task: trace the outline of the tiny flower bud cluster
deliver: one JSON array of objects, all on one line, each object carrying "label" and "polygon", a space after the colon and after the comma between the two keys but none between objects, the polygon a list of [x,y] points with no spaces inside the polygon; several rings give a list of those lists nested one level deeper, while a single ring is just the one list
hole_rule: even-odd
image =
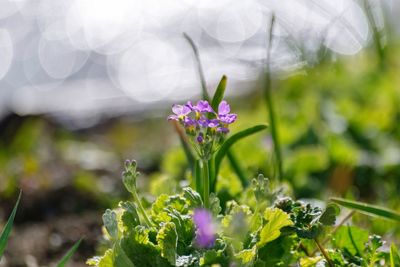
[{"label": "tiny flower bud cluster", "polygon": [[229,131],[229,125],[236,121],[237,115],[230,112],[230,105],[225,101],[221,101],[218,107],[218,111],[214,111],[208,101],[204,100],[199,100],[195,106],[190,101],[183,105],[173,105],[172,110],[174,114],[169,116],[167,120],[174,120],[179,122],[185,129],[193,144],[196,151],[201,158],[209,158],[215,150],[223,138]]}]

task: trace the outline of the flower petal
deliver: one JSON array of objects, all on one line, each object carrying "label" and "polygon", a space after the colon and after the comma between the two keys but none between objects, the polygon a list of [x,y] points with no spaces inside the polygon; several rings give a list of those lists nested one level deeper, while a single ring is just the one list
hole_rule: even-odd
[{"label": "flower petal", "polygon": [[225,115],[229,113],[230,111],[230,107],[228,103],[224,100],[225,101],[221,101],[218,107],[218,115]]}]

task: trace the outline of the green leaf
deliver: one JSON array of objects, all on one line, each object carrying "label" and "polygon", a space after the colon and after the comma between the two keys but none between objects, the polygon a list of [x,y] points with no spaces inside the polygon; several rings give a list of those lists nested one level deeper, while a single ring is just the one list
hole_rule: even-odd
[{"label": "green leaf", "polygon": [[128,267],[135,267],[135,266],[130,259],[126,253],[122,248],[119,240],[118,242],[116,242],[114,246],[113,257],[112,262],[113,260],[113,266],[117,267],[121,266]]},{"label": "green leaf", "polygon": [[0,259],[1,259],[4,253],[4,251],[7,245],[8,238],[13,226],[13,224],[16,214],[18,208],[22,193],[22,191],[20,191],[17,201],[7,222],[0,236]]},{"label": "green leaf", "polygon": [[240,140],[246,137],[256,133],[265,129],[269,126],[266,125],[258,125],[251,127],[241,131],[229,137],[223,144],[217,152],[215,156],[215,167],[216,173],[218,173],[219,167],[222,161],[222,160],[227,153],[231,146],[233,145]]},{"label": "green leaf", "polygon": [[110,249],[106,251],[104,255],[100,260],[98,266],[99,267],[114,267],[113,260],[113,251],[114,250]]},{"label": "green leaf", "polygon": [[365,243],[367,243],[369,239],[369,233],[366,231],[360,228],[352,226],[341,226],[333,235],[332,241],[335,247],[345,250],[349,251],[353,255],[357,255],[357,254],[361,256],[361,254],[365,247]]},{"label": "green leaf", "polygon": [[212,108],[216,111],[218,110],[218,107],[221,101],[223,100],[225,92],[227,81],[227,77],[224,75],[223,75],[218,85],[215,93],[212,100],[211,104]]},{"label": "green leaf", "polygon": [[117,216],[115,212],[109,209],[107,209],[103,215],[102,217],[104,225],[108,233],[111,237],[112,239],[116,240],[118,237],[118,227]]},{"label": "green leaf", "polygon": [[140,225],[140,221],[136,206],[133,202],[125,201],[127,202],[120,202],[119,205],[124,211],[121,217],[121,221],[122,221],[126,231],[130,229],[132,229],[138,225]]},{"label": "green leaf", "polygon": [[235,253],[235,257],[238,262],[239,266],[248,267],[254,266],[254,263],[256,259],[257,253],[256,245],[255,247],[254,245],[252,249],[247,249],[243,250],[236,254]]},{"label": "green leaf", "polygon": [[318,221],[325,225],[330,225],[328,226],[334,225],[336,221],[336,217],[339,215],[340,211],[340,210],[339,206],[333,203],[329,203],[320,217]]},{"label": "green leaf", "polygon": [[209,197],[210,203],[210,209],[212,213],[214,216],[218,216],[222,209],[220,205],[220,201],[218,197],[213,193],[211,193]]},{"label": "green leaf", "polygon": [[340,198],[331,198],[331,202],[332,201],[342,206],[347,208],[356,210],[367,215],[373,216],[377,216],[383,218],[398,221],[400,222],[400,214],[394,211],[377,206],[355,201],[348,200]]},{"label": "green leaf", "polygon": [[183,195],[188,201],[191,208],[201,207],[203,204],[200,194],[189,187],[185,187],[184,189],[183,187]]},{"label": "green leaf", "polygon": [[176,264],[177,254],[176,250],[177,250],[178,235],[177,234],[175,224],[171,222],[166,222],[168,223],[163,224],[157,235],[157,240],[159,248],[160,246],[161,252],[161,256],[167,259],[171,265],[175,265]]},{"label": "green leaf", "polygon": [[82,240],[81,238],[80,240],[76,242],[73,246],[65,255],[58,264],[57,267],[64,267],[65,265],[70,259],[76,251],[78,248]]},{"label": "green leaf", "polygon": [[300,261],[300,267],[312,267],[316,266],[316,264],[322,260],[323,260],[323,257],[321,256],[317,256],[315,257],[301,258]]},{"label": "green leaf", "polygon": [[392,242],[390,249],[390,267],[399,267],[400,265],[400,254],[399,254],[397,249],[394,243]]},{"label": "green leaf", "polygon": [[126,160],[125,163],[125,170],[122,175],[122,179],[125,186],[127,190],[131,193],[137,192],[136,191],[136,181],[139,174],[139,172],[137,172],[137,165],[136,161],[132,160]]},{"label": "green leaf", "polygon": [[258,247],[263,247],[267,243],[272,241],[278,238],[281,234],[280,230],[284,227],[293,225],[293,223],[290,219],[289,215],[283,211],[277,208],[267,208],[264,214],[264,218],[267,222],[263,227],[260,233],[260,240],[257,244]]},{"label": "green leaf", "polygon": [[124,251],[127,256],[134,265],[134,266],[163,267],[171,266],[166,259],[162,258],[159,250],[157,246],[150,241],[149,236],[151,230],[142,226],[137,226],[130,232],[123,237],[121,241],[121,247]]},{"label": "green leaf", "polygon": [[86,263],[86,264],[90,266],[103,267],[114,267],[113,260],[113,251],[112,249],[108,249],[102,257],[96,256],[87,260]]}]

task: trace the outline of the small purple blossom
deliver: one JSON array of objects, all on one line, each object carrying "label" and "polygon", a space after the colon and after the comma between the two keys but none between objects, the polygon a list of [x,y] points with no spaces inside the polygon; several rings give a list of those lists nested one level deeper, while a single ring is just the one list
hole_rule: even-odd
[{"label": "small purple blossom", "polygon": [[202,134],[199,134],[196,139],[198,143],[202,144],[204,142],[204,138]]},{"label": "small purple blossom", "polygon": [[220,122],[218,119],[210,119],[212,120],[208,120],[208,124],[207,126],[211,128],[215,128],[219,126]]},{"label": "small purple blossom", "polygon": [[221,101],[218,107],[218,114],[219,116],[223,115],[227,115],[230,111],[230,107],[228,103],[226,103],[228,102],[224,100],[222,101]]},{"label": "small purple blossom", "polygon": [[190,101],[187,104],[192,110],[198,112],[203,113],[210,112],[214,112],[211,106],[208,101],[204,100],[199,100],[195,106],[194,107]]},{"label": "small purple blossom", "polygon": [[230,124],[236,121],[237,117],[237,115],[232,113],[228,113],[230,112],[230,107],[228,103],[224,100],[223,102],[222,100],[218,107],[218,117],[222,124]]},{"label": "small purple blossom", "polygon": [[175,115],[172,115],[168,116],[168,120],[177,120],[184,119],[191,111],[191,109],[185,105],[178,105],[176,104],[172,106],[172,110],[174,114]]},{"label": "small purple blossom", "polygon": [[213,246],[214,243],[216,238],[216,233],[215,224],[214,226],[212,215],[208,210],[204,209],[197,209],[194,211],[193,220],[194,221],[196,228],[196,241],[199,246],[204,248],[208,248],[212,246]]}]

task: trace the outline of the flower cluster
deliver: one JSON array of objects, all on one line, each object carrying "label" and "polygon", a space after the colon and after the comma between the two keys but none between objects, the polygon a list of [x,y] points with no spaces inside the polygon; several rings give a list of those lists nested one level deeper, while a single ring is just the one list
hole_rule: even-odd
[{"label": "flower cluster", "polygon": [[203,248],[207,248],[213,246],[216,238],[216,231],[214,223],[212,217],[212,215],[208,210],[204,209],[196,209],[194,212],[193,216],[193,220],[195,224],[196,228],[196,241],[197,245]]},{"label": "flower cluster", "polygon": [[195,144],[195,149],[201,157],[206,157],[211,154],[222,139],[229,131],[229,125],[236,121],[237,115],[230,112],[230,105],[225,101],[221,101],[216,112],[215,112],[207,100],[199,100],[195,106],[189,101],[184,105],[173,105],[172,110],[174,114],[169,116],[168,115],[168,120],[174,120],[179,122],[185,129],[187,134],[191,137]]}]

